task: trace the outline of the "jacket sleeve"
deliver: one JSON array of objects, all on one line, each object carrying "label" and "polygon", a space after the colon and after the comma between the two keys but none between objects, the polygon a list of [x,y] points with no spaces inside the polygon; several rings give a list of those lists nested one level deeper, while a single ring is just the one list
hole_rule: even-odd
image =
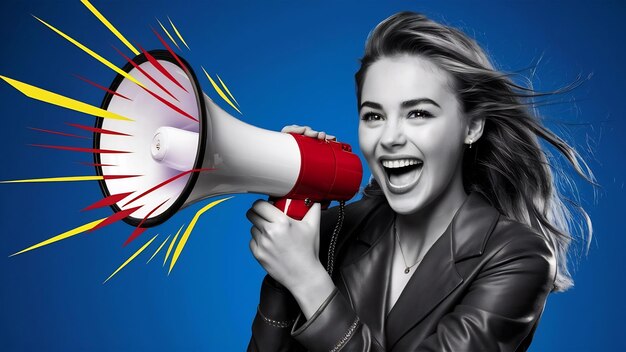
[{"label": "jacket sleeve", "polygon": [[[337,351],[351,340],[351,347],[343,351],[351,351],[354,346],[363,346],[363,350],[383,351],[382,347],[372,339],[368,328],[362,324],[349,304],[336,289],[332,293],[308,321],[302,323],[303,317],[295,299],[288,290],[267,275],[262,284],[259,308],[253,322],[252,329],[252,336],[248,346],[248,351],[333,351]],[[322,212],[320,228],[320,259],[323,264],[327,264],[329,243],[333,230],[337,221],[338,207],[334,207]],[[371,200],[356,202],[346,208],[345,218],[342,229],[343,233],[352,233],[368,212],[373,209]],[[346,240],[344,235],[339,242]]]},{"label": "jacket sleeve", "polygon": [[261,286],[260,302],[252,326],[252,335],[248,346],[247,351],[257,351],[261,352],[270,351],[304,351],[301,345],[291,337],[291,330],[297,317],[300,312],[299,306],[289,291],[268,275],[267,274]]},{"label": "jacket sleeve", "polygon": [[426,338],[419,346],[418,351],[516,351],[525,349],[524,342],[528,343],[526,338],[533,330],[543,310],[547,296],[553,288],[556,270],[556,262],[553,253],[543,238],[534,234],[523,234],[503,246],[489,261],[469,288],[467,293],[452,312],[442,317],[437,326],[436,332]]},{"label": "jacket sleeve", "polygon": [[313,352],[322,351],[384,351],[384,348],[373,338],[368,326],[364,324],[359,318],[343,296],[336,288],[309,320],[301,324],[302,314],[300,314],[292,332],[292,336],[302,345],[308,350]]}]

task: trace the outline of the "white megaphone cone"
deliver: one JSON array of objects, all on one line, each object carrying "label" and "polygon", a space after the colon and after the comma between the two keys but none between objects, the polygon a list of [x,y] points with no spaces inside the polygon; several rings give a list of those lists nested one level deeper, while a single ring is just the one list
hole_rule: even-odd
[{"label": "white megaphone cone", "polygon": [[226,194],[241,193],[259,193],[279,198],[275,204],[293,218],[302,218],[311,203],[350,199],[358,190],[362,174],[361,164],[348,145],[266,130],[244,123],[224,111],[202,92],[194,73],[185,61],[164,50],[154,50],[136,57],[123,69],[132,77],[117,75],[102,103],[102,108],[134,120],[128,121],[97,118],[93,147],[99,151],[94,156],[97,174],[105,177],[100,183],[104,195],[116,201],[111,207],[117,212],[126,212],[125,221],[134,226],[150,227],[165,221],[181,208],[205,198]]}]

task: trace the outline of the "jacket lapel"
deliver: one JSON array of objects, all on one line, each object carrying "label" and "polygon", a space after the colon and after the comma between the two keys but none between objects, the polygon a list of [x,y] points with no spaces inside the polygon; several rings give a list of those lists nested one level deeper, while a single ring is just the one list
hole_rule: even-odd
[{"label": "jacket lapel", "polygon": [[456,269],[456,263],[462,260],[482,254],[487,240],[499,218],[499,213],[484,200],[480,194],[474,192],[468,196],[453,218],[447,229],[433,245],[407,284],[393,308],[388,315],[386,324],[387,346],[391,349],[395,343],[411,329],[418,324],[440,303],[461,284],[464,280]]},{"label": "jacket lapel", "polygon": [[432,246],[412,276],[387,317],[386,326],[386,333],[388,338],[387,346],[391,347],[409,330],[418,323],[459,285],[463,280],[456,270],[452,250],[449,227]]},{"label": "jacket lapel", "polygon": [[367,324],[376,339],[383,344],[385,339],[384,328],[389,277],[390,273],[389,269],[392,263],[393,237],[389,235],[394,215],[392,209],[385,205],[373,212],[363,229],[358,235],[354,250],[358,251],[355,256],[356,260],[341,267],[341,278],[347,291],[351,303],[360,319]]},{"label": "jacket lapel", "polygon": [[391,311],[386,315],[386,306],[394,246],[394,238],[390,234],[394,212],[386,203],[371,213],[357,236],[357,252],[353,260],[344,263],[340,271],[342,280],[351,303],[359,316],[369,327],[375,338],[389,349],[412,328],[421,321],[441,302],[464,281],[457,271],[455,263],[463,259],[482,254],[487,239],[498,219],[498,212],[492,207],[477,193],[471,193],[457,212],[448,228],[433,245],[407,284]]}]

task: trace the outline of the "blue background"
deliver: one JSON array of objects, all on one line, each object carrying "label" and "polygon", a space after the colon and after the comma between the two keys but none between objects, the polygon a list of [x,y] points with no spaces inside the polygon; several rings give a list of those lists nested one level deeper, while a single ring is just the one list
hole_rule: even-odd
[{"label": "blue background", "polygon": [[[577,146],[589,161],[601,185],[597,190],[579,181],[581,199],[594,222],[595,234],[588,257],[578,245],[572,261],[576,286],[566,293],[550,296],[531,351],[613,351],[626,349],[623,333],[625,308],[623,204],[626,124],[624,120],[625,48],[625,5],[618,1],[519,2],[365,1],[309,2],[198,1],[183,5],[170,2],[93,1],[94,5],[130,40],[150,49],[161,47],[149,28],[170,16],[192,49],[179,51],[200,74],[200,65],[222,77],[241,105],[245,122],[276,131],[286,124],[299,123],[329,131],[358,150],[353,78],[367,33],[380,21],[400,9],[418,11],[467,31],[485,47],[501,70],[525,69],[542,57],[533,80],[537,90],[554,90],[593,72],[593,77],[572,93],[557,97],[557,103],[540,110],[548,117],[545,122]],[[248,251],[249,225],[243,214],[258,195],[240,195],[203,215],[173,271],[168,277],[160,254],[149,265],[144,264],[158,244],[190,219],[205,201],[177,213],[168,223],[149,230],[125,248],[121,245],[133,228],[119,223],[14,257],[8,255],[74,227],[111,214],[109,209],[79,211],[102,197],[96,182],[0,185],[0,296],[0,351],[245,350],[264,272]],[[97,105],[103,92],[71,76],[76,73],[108,87],[114,73],[37,22],[30,14],[40,17],[121,66],[125,62],[110,45],[129,52],[79,1],[7,1],[0,4],[1,74]],[[90,174],[94,171],[78,162],[91,160],[91,155],[29,147],[30,143],[90,146],[91,141],[45,134],[27,128],[34,127],[76,133],[65,121],[91,125],[94,118],[26,98],[1,81],[0,180]],[[104,285],[104,279],[157,232],[161,234],[149,249]],[[205,91],[229,111],[236,115],[215,93],[206,78],[198,75]]]}]

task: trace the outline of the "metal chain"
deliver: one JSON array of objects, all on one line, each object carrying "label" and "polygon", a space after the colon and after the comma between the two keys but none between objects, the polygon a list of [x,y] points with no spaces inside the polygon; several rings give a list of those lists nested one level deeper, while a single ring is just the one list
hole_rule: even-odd
[{"label": "metal chain", "polygon": [[335,249],[339,234],[343,225],[344,215],[345,201],[339,201],[339,212],[338,217],[331,239],[329,246],[328,253],[327,271],[332,278],[334,266]]},{"label": "metal chain", "polygon": [[264,322],[272,326],[280,328],[286,328],[292,326],[295,321],[295,319],[286,321],[279,321],[268,318],[261,312],[260,307],[261,306],[257,306],[257,311],[260,316]]}]

